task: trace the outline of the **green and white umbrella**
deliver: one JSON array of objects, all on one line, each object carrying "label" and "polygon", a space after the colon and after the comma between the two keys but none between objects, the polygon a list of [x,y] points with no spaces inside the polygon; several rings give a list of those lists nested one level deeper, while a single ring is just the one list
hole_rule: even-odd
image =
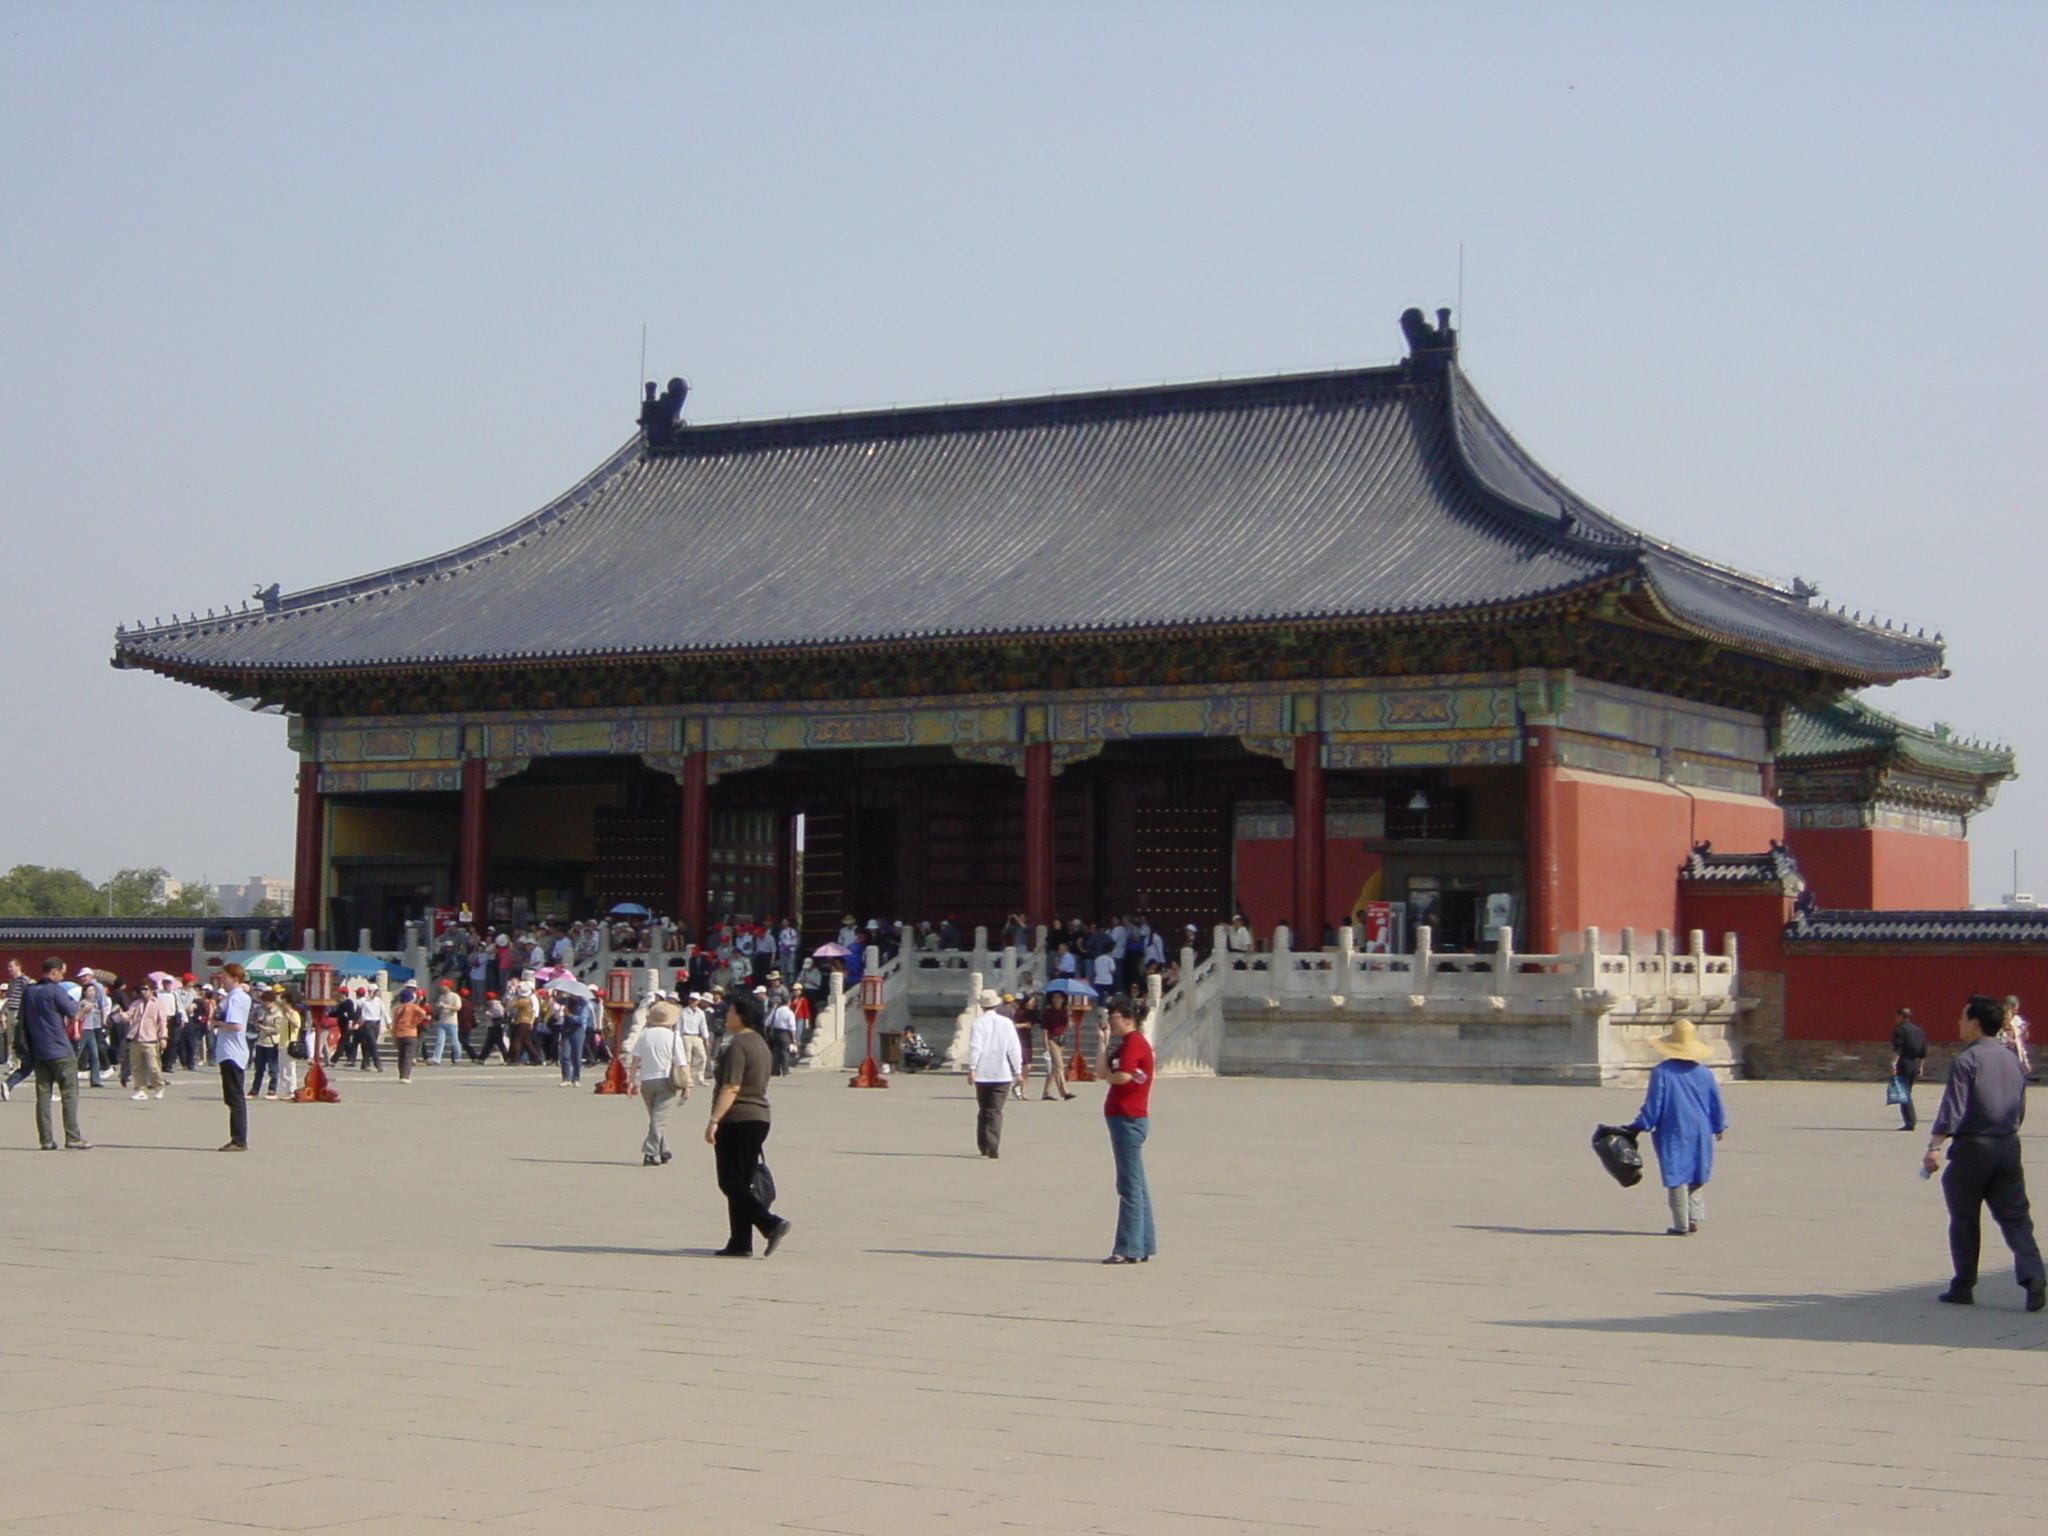
[{"label": "green and white umbrella", "polygon": [[253,978],[276,980],[302,974],[306,968],[306,962],[297,955],[276,951],[256,953],[242,963],[245,972]]}]

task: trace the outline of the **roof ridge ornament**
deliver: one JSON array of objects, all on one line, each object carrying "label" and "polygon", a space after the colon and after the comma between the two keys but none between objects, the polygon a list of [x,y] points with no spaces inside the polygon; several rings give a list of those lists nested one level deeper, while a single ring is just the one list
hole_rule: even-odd
[{"label": "roof ridge ornament", "polygon": [[1452,311],[1448,308],[1437,309],[1437,324],[1432,328],[1420,308],[1411,307],[1401,314],[1400,323],[1409,346],[1409,355],[1404,364],[1411,376],[1420,379],[1433,379],[1441,376],[1456,357],[1458,332],[1450,325]]},{"label": "roof ridge ornament", "polygon": [[652,381],[645,382],[643,401],[638,420],[649,448],[657,451],[675,447],[683,425],[682,412],[689,388],[685,379],[674,377],[669,380],[665,391],[657,393],[657,385]]}]

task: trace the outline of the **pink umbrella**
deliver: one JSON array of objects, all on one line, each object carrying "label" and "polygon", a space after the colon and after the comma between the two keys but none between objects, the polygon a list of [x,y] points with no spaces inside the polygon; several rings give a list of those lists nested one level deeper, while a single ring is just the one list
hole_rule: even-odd
[{"label": "pink umbrella", "polygon": [[147,972],[147,979],[153,982],[161,984],[169,984],[174,983],[179,979],[169,973],[161,971]]},{"label": "pink umbrella", "polygon": [[812,958],[845,958],[850,955],[851,951],[835,942],[830,942],[819,947],[812,952]]}]

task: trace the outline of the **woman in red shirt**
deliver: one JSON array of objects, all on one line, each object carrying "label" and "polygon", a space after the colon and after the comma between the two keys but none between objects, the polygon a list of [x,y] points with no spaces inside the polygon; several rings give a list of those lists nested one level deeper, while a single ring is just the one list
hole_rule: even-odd
[{"label": "woman in red shirt", "polygon": [[1149,1128],[1149,1092],[1155,1068],[1151,1044],[1138,1029],[1137,1005],[1121,996],[1108,1005],[1109,1040],[1105,1044],[1101,1069],[1109,1085],[1105,1101],[1105,1118],[1113,1150],[1119,1206],[1114,1248],[1103,1264],[1144,1264],[1156,1251],[1153,1217],[1141,1154]]}]

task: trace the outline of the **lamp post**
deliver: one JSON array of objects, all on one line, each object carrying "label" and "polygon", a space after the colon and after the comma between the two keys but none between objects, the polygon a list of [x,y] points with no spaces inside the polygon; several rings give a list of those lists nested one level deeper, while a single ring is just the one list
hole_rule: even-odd
[{"label": "lamp post", "polygon": [[860,1004],[866,1020],[866,1052],[859,1070],[849,1083],[850,1088],[889,1088],[889,1081],[881,1071],[875,1056],[875,1033],[878,1018],[884,1006],[885,980],[878,973],[863,974],[860,984]]},{"label": "lamp post", "polygon": [[606,974],[603,1002],[610,1026],[611,1061],[604,1077],[595,1087],[594,1092],[601,1095],[629,1095],[633,1093],[621,1048],[624,1032],[624,1022],[634,1005],[632,993],[633,972],[625,968],[613,968]]},{"label": "lamp post", "polygon": [[336,974],[333,965],[317,962],[307,965],[302,977],[303,999],[312,1017],[312,1049],[305,1082],[292,1096],[294,1103],[336,1103],[340,1096],[330,1085],[324,1066],[327,1031],[325,1012],[337,1001]]}]

